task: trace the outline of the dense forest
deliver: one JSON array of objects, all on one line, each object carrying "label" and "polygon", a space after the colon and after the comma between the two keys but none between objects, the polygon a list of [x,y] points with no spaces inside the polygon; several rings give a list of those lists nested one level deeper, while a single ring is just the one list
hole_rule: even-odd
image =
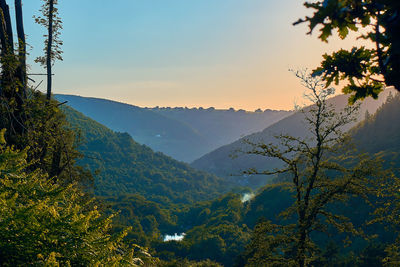
[{"label": "dense forest", "polygon": [[[62,58],[60,32],[63,28],[56,0],[43,0],[43,6],[34,21],[45,28],[44,55],[35,60],[46,69],[46,93],[39,92],[27,65],[27,43],[25,37],[22,0],[16,0],[11,9],[9,1],[0,0],[0,118],[0,266],[182,266],[398,266],[400,261],[400,210],[399,147],[400,79],[399,54],[400,4],[394,0],[381,1],[345,0],[304,3],[316,13],[296,21],[295,25],[305,23],[311,32],[320,26],[320,41],[327,41],[336,29],[343,40],[352,31],[361,30],[361,37],[374,43],[376,48],[354,47],[351,51],[341,50],[324,55],[320,66],[313,71],[301,70],[292,72],[305,89],[305,96],[312,103],[294,113],[271,110],[251,112],[229,110],[170,108],[140,108],[102,100],[102,112],[109,113],[117,106],[125,110],[123,123],[132,115],[138,124],[131,124],[132,129],[145,135],[171,134],[176,139],[187,139],[183,149],[190,150],[192,141],[209,152],[224,143],[235,142],[215,150],[189,165],[137,142],[129,130],[114,123],[113,130],[71,107],[62,97],[53,99],[53,65]],[[343,88],[344,95],[336,95],[330,84],[340,85],[340,81],[348,82]],[[203,153],[196,149],[187,159]]]},{"label": "dense forest", "polygon": [[194,169],[187,164],[175,160],[159,152],[154,152],[148,147],[137,143],[126,133],[120,133],[114,132],[71,108],[67,107],[62,108],[72,129],[80,134],[80,142],[79,151],[85,156],[79,160],[79,164],[86,167],[94,173],[98,173],[94,182],[94,190],[97,195],[139,194],[154,201],[166,205],[170,203],[190,203],[215,197],[234,187],[223,180],[211,174]]}]

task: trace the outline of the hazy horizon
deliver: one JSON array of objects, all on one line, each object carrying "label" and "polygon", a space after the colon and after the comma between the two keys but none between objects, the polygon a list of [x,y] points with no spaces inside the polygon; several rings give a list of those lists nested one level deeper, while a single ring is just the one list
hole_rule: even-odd
[{"label": "hazy horizon", "polygon": [[[117,2],[68,0],[60,2],[60,13],[64,27],[61,37],[64,42],[64,61],[55,63],[54,93],[71,94],[108,99],[143,107],[214,107],[221,110],[231,108],[249,110],[261,109],[292,110],[295,102],[302,103],[303,87],[288,69],[317,68],[323,53],[351,46],[352,40],[340,41],[335,40],[326,45],[317,39],[318,32],[306,37],[307,28],[303,25],[294,27],[293,22],[309,13],[298,0],[273,1],[257,0],[252,1],[226,0],[185,1],[181,0],[157,1],[121,0]],[[42,53],[43,39],[38,37],[43,31],[40,26],[34,25],[32,17],[40,7],[40,1],[26,1],[24,5],[24,16],[28,41],[31,46],[29,61],[32,72],[44,72],[32,59]]]}]

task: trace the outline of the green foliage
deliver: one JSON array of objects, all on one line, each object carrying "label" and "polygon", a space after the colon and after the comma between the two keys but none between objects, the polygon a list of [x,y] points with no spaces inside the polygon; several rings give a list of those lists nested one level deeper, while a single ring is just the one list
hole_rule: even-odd
[{"label": "green foliage", "polygon": [[271,186],[270,184],[259,190],[258,194],[246,205],[244,218],[243,221],[249,228],[254,229],[258,222],[267,219],[273,223],[278,223],[283,220],[278,215],[286,209],[292,204],[293,200],[291,193],[278,185]]},{"label": "green foliage", "polygon": [[183,241],[153,242],[152,246],[157,252],[157,256],[164,260],[172,260],[178,258],[182,259],[199,260],[209,259],[227,266],[232,266],[236,260],[237,256],[243,251],[250,238],[250,230],[246,225],[241,223],[244,207],[239,195],[231,194],[227,194],[212,201],[197,203],[185,208],[177,213],[178,220],[177,225],[183,231],[187,231]]},{"label": "green foliage", "polygon": [[281,228],[267,221],[258,224],[254,230],[252,241],[248,248],[248,253],[246,256],[248,260],[245,266],[296,266],[295,255],[295,248],[297,245],[297,241],[295,236],[293,233],[295,229]]},{"label": "green foliage", "polygon": [[199,226],[204,224],[209,225],[216,225],[220,224],[224,222],[233,223],[237,223],[241,220],[243,209],[243,204],[237,194],[229,193],[211,201],[196,203],[183,210],[179,217],[179,224],[195,226]]},{"label": "green foliage", "polygon": [[384,266],[395,266],[400,260],[400,229],[399,231],[400,221],[399,217],[400,211],[400,179],[393,176],[389,182],[387,182],[385,187],[380,191],[380,195],[382,199],[382,203],[375,211],[376,218],[372,221],[375,222],[387,223],[387,230],[391,231],[392,235],[395,239],[394,242],[390,243],[387,247],[382,249],[382,255]]},{"label": "green foliage", "polygon": [[167,210],[161,208],[159,204],[145,199],[143,196],[137,195],[121,195],[117,197],[111,197],[101,198],[102,202],[106,203],[113,211],[119,211],[115,219],[114,227],[117,232],[129,226],[133,228],[128,232],[127,239],[133,242],[144,246],[149,247],[151,241],[161,239],[163,233],[168,233],[176,231],[176,220],[175,216],[172,216],[173,207],[171,207]]},{"label": "green foliage", "polygon": [[[77,159],[82,156],[77,150],[77,145],[79,141],[72,130],[68,128],[68,124],[63,113],[58,107],[58,102],[53,101],[47,104],[44,96],[39,91],[30,91],[31,97],[26,100],[20,113],[24,118],[24,132],[18,133],[11,130],[7,120],[9,112],[1,108],[0,118],[6,118],[0,123],[0,127],[7,129],[6,138],[8,144],[12,145],[19,149],[27,149],[28,162],[32,162],[30,169],[34,170],[38,168],[49,175],[50,178],[66,184],[75,181],[79,181],[83,184],[90,182],[92,178],[90,172],[75,164]],[[8,103],[4,103],[1,107],[6,107]]]},{"label": "green foliage", "polygon": [[[0,260],[2,266],[31,265],[83,265],[90,266],[122,264],[133,265],[141,260],[134,258],[134,251],[129,252],[121,241],[127,232],[122,232],[115,235],[110,234],[112,215],[108,217],[102,216],[97,209],[74,184],[62,186],[49,179],[47,175],[39,169],[29,171],[31,164],[26,161],[27,155],[27,150],[18,151],[5,145],[4,138],[0,138],[0,197]],[[136,248],[140,252],[142,248]]]},{"label": "green foliage", "polygon": [[319,38],[326,43],[336,29],[339,36],[343,39],[347,37],[350,31],[356,32],[360,30],[359,38],[367,40],[374,44],[376,48],[354,47],[351,51],[341,50],[330,55],[325,54],[321,67],[315,70],[315,74],[323,74],[327,82],[327,87],[334,80],[336,84],[341,80],[348,80],[348,85],[342,90],[346,93],[355,93],[350,99],[350,103],[369,96],[376,97],[382,90],[384,86],[393,86],[400,91],[400,3],[396,0],[326,0],[315,2],[305,2],[304,5],[308,8],[315,10],[313,16],[301,19],[294,24],[307,22],[311,33],[316,28],[321,25]]},{"label": "green foliage", "polygon": [[234,263],[239,254],[244,250],[250,239],[250,232],[247,226],[234,223],[225,222],[218,225],[204,225],[196,227],[187,232],[183,244],[189,246],[189,252],[187,257],[191,259],[201,260],[207,258],[221,263],[227,266],[233,266]]}]

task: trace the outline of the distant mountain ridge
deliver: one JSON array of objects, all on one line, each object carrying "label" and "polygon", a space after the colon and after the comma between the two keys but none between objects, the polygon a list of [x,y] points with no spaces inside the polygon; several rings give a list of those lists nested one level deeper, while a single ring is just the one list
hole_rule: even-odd
[{"label": "distant mountain ridge", "polygon": [[[304,114],[297,112],[264,129],[263,131],[246,136],[228,145],[223,146],[194,161],[191,165],[198,169],[213,173],[219,176],[234,179],[241,179],[243,184],[255,187],[262,186],[269,179],[266,177],[251,178],[240,175],[244,171],[253,168],[260,171],[265,170],[270,170],[282,166],[279,160],[253,155],[245,154],[251,148],[243,142],[249,140],[256,143],[261,142],[267,144],[272,143],[276,143],[274,136],[281,134],[285,134],[297,137],[304,137],[308,136],[309,132],[304,122]],[[383,92],[378,100],[374,100],[371,98],[367,98],[362,102],[357,122],[348,126],[347,131],[365,118],[366,110],[370,114],[374,114],[385,101],[388,96],[394,90],[387,90]],[[339,95],[327,100],[332,104],[337,108],[342,109],[348,104],[348,95]]]},{"label": "distant mountain ridge", "polygon": [[232,109],[228,110],[203,109],[173,108],[143,108],[110,100],[69,95],[59,95],[54,96],[61,102],[68,101],[68,105],[89,117],[115,131],[129,133],[135,141],[148,146],[154,150],[162,152],[178,160],[190,162],[219,147],[230,143],[245,135],[259,131],[293,113],[288,111],[280,111],[266,110],[262,112],[247,112],[243,110],[236,111]]},{"label": "distant mountain ridge", "polygon": [[274,110],[268,109],[264,111],[258,110],[254,112],[251,112],[243,110],[235,110],[232,108],[228,110],[220,110],[213,108],[204,109],[202,108],[194,108],[190,109],[186,108],[151,108],[150,110],[167,117],[175,119],[191,126],[198,133],[212,144],[206,152],[210,152],[211,150],[230,143],[246,135],[257,132],[282,119],[292,114],[292,111]]}]

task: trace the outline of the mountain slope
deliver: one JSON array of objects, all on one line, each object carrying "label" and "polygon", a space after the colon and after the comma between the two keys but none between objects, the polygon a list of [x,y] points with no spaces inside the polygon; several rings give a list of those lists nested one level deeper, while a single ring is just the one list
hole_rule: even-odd
[{"label": "mountain slope", "polygon": [[178,160],[189,162],[221,146],[236,140],[245,135],[261,130],[291,113],[286,111],[277,111],[267,110],[263,112],[247,112],[243,111],[206,109],[168,108],[143,108],[108,100],[67,95],[55,95],[60,102],[68,101],[68,105],[115,131],[130,133],[135,141],[148,146],[156,151],[160,151]]},{"label": "mountain slope", "polygon": [[352,134],[356,143],[361,151],[372,153],[376,153],[384,151],[387,157],[387,159],[394,160],[399,163],[399,159],[398,154],[400,150],[400,94],[393,97],[389,97],[387,101],[375,114],[370,116],[357,127],[352,130]]},{"label": "mountain slope", "polygon": [[128,194],[140,194],[150,200],[165,204],[171,203],[189,203],[194,201],[205,200],[214,197],[227,190],[227,186],[220,178],[192,168],[187,164],[175,160],[161,153],[155,153],[148,147],[137,143],[126,133],[117,133],[76,111],[68,107],[64,107],[64,111],[72,127],[81,132],[82,143],[79,148],[84,157],[79,163],[87,167],[93,172],[98,173],[95,178],[95,193],[102,196]]},{"label": "mountain slope", "polygon": [[[304,115],[300,112],[298,112],[274,124],[260,132],[247,136],[235,142],[217,149],[193,162],[191,166],[212,173],[222,177],[228,177],[232,175],[237,175],[234,179],[241,179],[241,182],[256,188],[266,182],[267,177],[261,177],[249,179],[240,175],[245,170],[252,168],[260,170],[279,168],[281,163],[277,160],[260,156],[245,154],[251,148],[243,142],[249,140],[256,143],[261,142],[267,144],[276,142],[274,136],[281,134],[285,134],[303,138],[309,135],[309,131],[307,130],[307,126],[304,122]],[[358,122],[364,119],[366,111],[373,114],[382,104],[391,91],[387,89],[377,101],[370,98],[363,101],[358,117]],[[340,95],[330,99],[327,101],[338,109],[341,109],[347,105],[348,96]],[[356,125],[356,123],[347,126],[347,130]]]},{"label": "mountain slope", "polygon": [[70,95],[56,95],[57,100],[61,102],[68,101],[69,106],[98,122],[117,132],[126,132],[130,134],[134,140],[142,144],[149,146],[156,151],[160,151],[176,159],[181,160],[191,159],[191,151],[186,148],[193,145],[193,149],[198,149],[205,146],[206,140],[189,126],[179,121],[139,107],[108,100],[82,97]]},{"label": "mountain slope", "polygon": [[205,138],[210,145],[205,152],[209,152],[219,147],[230,143],[237,140],[241,137],[246,135],[260,131],[278,121],[292,114],[292,111],[282,111],[270,110],[251,112],[240,110],[236,111],[232,109],[226,110],[218,110],[213,108],[203,109],[202,108],[198,109],[194,108],[190,109],[186,108],[152,108],[151,110],[162,115],[175,119],[189,125]]}]

